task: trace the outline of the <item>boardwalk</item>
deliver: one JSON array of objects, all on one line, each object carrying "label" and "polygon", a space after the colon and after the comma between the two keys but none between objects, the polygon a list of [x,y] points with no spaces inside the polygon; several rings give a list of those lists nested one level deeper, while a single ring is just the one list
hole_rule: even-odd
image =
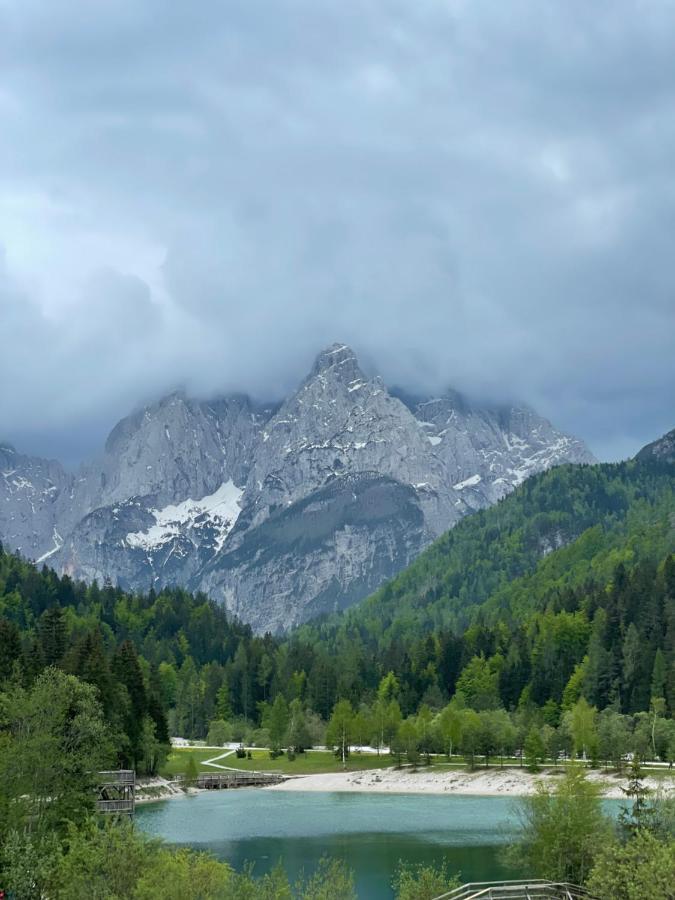
[{"label": "boardwalk", "polygon": [[203,773],[198,776],[194,786],[202,789],[213,790],[229,789],[241,787],[264,786],[281,783],[285,780],[284,776],[276,773],[250,772],[230,770],[222,773]]}]

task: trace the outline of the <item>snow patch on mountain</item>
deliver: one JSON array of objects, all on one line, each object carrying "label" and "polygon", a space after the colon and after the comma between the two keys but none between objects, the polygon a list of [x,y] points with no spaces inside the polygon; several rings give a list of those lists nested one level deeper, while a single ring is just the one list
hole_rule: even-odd
[{"label": "snow patch on mountain", "polygon": [[473,487],[479,484],[483,480],[479,474],[476,474],[464,480],[453,485],[455,490],[460,491],[468,487]]},{"label": "snow patch on mountain", "polygon": [[63,539],[55,526],[53,529],[53,538],[54,544],[52,548],[34,561],[38,565],[43,563],[59,551],[63,545]]},{"label": "snow patch on mountain", "polygon": [[168,505],[160,510],[148,510],[155,517],[155,524],[145,531],[127,533],[126,542],[129,547],[153,551],[177,537],[189,527],[206,518],[216,531],[216,552],[220,551],[241,510],[241,499],[244,492],[230,479],[219,487],[217,491],[198,500],[187,499],[181,503]]}]

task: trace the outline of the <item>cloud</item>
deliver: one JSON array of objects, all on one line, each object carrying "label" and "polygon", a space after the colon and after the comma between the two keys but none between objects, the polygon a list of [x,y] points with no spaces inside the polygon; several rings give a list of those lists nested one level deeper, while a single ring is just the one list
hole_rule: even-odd
[{"label": "cloud", "polygon": [[113,421],[136,404],[182,383],[198,393],[245,389],[263,397],[279,397],[303,376],[319,347],[335,339],[348,341],[389,381],[423,392],[450,385],[493,400],[521,398],[589,441],[600,456],[624,456],[673,424],[675,304],[672,237],[675,209],[675,11],[657,2],[561,3],[366,2],[327,6],[303,0],[189,4],[148,1],[99,3],[6,1],[0,9],[4,42],[0,89],[0,240],[7,254],[0,286],[0,328],[2,335],[0,418],[5,435],[43,453],[62,448],[71,459],[93,448]]}]

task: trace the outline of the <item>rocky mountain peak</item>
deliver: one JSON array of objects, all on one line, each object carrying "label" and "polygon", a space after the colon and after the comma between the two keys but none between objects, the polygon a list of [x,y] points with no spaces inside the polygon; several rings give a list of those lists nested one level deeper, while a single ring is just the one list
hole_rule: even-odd
[{"label": "rocky mountain peak", "polygon": [[347,344],[333,343],[317,356],[309,376],[308,380],[323,377],[335,378],[344,383],[348,384],[353,381],[366,380],[366,377],[362,371],[355,353]]}]

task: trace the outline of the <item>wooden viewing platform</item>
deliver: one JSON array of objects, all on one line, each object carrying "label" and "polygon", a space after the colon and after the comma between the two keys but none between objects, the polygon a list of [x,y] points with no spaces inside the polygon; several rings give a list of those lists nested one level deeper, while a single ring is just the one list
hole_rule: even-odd
[{"label": "wooden viewing platform", "polygon": [[[217,790],[254,786],[263,786],[281,783],[285,780],[285,776],[276,773],[250,772],[243,771],[239,772],[229,771],[221,773],[201,773],[194,782],[194,786],[202,789]],[[174,780],[184,782],[185,778],[179,775]]]},{"label": "wooden viewing platform", "polygon": [[104,814],[133,815],[135,807],[135,770],[111,770],[99,772],[98,793],[96,804],[97,811]]}]

